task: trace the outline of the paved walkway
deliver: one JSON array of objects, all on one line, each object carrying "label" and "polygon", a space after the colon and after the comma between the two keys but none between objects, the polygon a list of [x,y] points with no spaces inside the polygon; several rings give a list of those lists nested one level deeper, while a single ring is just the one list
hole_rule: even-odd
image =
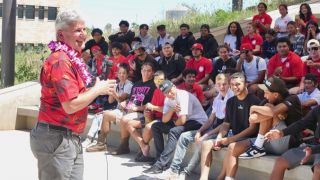
[{"label": "paved walkway", "polygon": [[[29,142],[29,132],[23,131],[0,131],[0,140],[1,144],[0,151],[0,179],[5,180],[19,180],[23,179],[28,180],[37,180],[37,163],[30,149]],[[143,170],[149,167],[147,164],[134,162],[135,153],[119,156],[105,155],[107,154],[100,152],[102,153],[84,153],[85,168],[84,173],[84,180],[122,180],[155,179],[142,175]],[[192,179],[197,179],[199,178],[195,175],[189,178]]]}]

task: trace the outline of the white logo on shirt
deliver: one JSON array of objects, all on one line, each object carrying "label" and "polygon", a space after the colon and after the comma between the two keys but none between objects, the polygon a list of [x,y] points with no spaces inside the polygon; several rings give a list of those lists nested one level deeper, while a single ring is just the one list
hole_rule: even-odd
[{"label": "white logo on shirt", "polygon": [[238,109],[243,109],[243,107],[244,106],[240,105],[239,104]]},{"label": "white logo on shirt", "polygon": [[289,62],[287,62],[286,65],[287,68],[291,67],[290,66]]},{"label": "white logo on shirt", "polygon": [[204,68],[205,67],[201,66],[199,68],[199,72],[203,72]]}]

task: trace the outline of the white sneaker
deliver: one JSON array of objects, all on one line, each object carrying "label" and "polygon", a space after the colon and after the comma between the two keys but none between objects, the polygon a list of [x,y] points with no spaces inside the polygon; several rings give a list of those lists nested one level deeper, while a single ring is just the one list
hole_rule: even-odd
[{"label": "white sneaker", "polygon": [[93,142],[92,139],[88,138],[86,138],[82,143],[82,147],[85,148],[89,147]]},{"label": "white sneaker", "polygon": [[178,179],[179,175],[179,174],[175,172],[170,168],[168,169],[167,170],[162,172],[161,174],[157,175],[157,178],[167,180],[174,180]]},{"label": "white sneaker", "polygon": [[185,180],[187,175],[185,171],[181,171],[177,179],[178,180]]}]

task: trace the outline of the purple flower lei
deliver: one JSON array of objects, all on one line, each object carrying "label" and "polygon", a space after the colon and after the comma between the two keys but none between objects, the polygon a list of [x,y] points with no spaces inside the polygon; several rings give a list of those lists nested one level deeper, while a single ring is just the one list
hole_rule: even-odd
[{"label": "purple flower lei", "polygon": [[69,56],[72,66],[76,69],[84,83],[87,85],[91,83],[92,79],[92,77],[87,68],[87,67],[79,57],[77,57],[78,52],[77,52],[64,43],[59,41],[52,41],[48,44],[48,48],[52,51],[51,52],[61,51],[60,50],[64,52]]}]

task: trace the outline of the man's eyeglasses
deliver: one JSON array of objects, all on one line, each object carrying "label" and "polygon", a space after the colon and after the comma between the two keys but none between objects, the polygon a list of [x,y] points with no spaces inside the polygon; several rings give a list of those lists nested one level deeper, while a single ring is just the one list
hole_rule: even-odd
[{"label": "man's eyeglasses", "polygon": [[312,51],[318,51],[319,49],[319,47],[310,47],[312,48],[308,48],[308,51],[314,50]]}]

